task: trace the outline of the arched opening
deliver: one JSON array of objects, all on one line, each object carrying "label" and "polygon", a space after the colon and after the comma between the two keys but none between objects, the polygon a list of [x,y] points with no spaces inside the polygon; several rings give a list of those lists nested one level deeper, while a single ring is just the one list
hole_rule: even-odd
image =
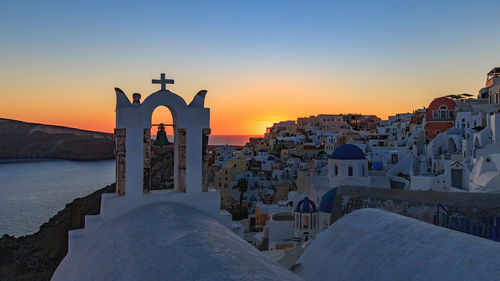
[{"label": "arched opening", "polygon": [[[169,189],[174,188],[174,165],[175,161],[174,144],[175,134],[174,123],[171,111],[165,106],[158,106],[152,113],[151,123],[149,148],[145,146],[144,179],[144,191],[154,190]],[[150,152],[149,158],[146,153]]]},{"label": "arched opening", "polygon": [[440,115],[440,119],[442,120],[446,120],[447,118],[447,114],[448,110],[447,106],[443,105],[441,105],[439,109]]},{"label": "arched opening", "polygon": [[[172,112],[165,106],[159,106],[153,111],[152,118],[152,125],[155,124],[162,124],[160,123],[169,124],[173,124]],[[174,127],[172,126],[166,126],[165,129],[169,142],[173,143],[174,131]],[[156,138],[156,130],[153,130],[153,125],[152,127],[152,138]]]}]

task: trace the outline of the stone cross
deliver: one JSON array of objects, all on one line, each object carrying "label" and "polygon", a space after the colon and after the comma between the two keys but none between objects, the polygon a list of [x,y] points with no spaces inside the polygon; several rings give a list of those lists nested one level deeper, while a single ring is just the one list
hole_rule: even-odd
[{"label": "stone cross", "polygon": [[161,77],[158,81],[158,79],[153,79],[152,82],[154,84],[161,84],[161,90],[166,90],[166,84],[174,84],[174,80],[172,79],[165,79],[165,73],[161,73]]}]

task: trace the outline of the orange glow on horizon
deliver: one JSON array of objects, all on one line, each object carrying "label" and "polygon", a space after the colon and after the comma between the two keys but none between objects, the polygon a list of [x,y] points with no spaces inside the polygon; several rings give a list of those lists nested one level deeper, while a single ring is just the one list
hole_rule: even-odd
[{"label": "orange glow on horizon", "polygon": [[[359,83],[357,77],[342,73],[328,75],[324,74],[309,74],[305,76],[286,70],[282,72],[275,71],[263,72],[250,77],[237,73],[223,81],[215,82],[218,75],[210,73],[199,76],[190,73],[173,75],[169,77],[179,77],[174,85],[169,85],[171,91],[180,95],[189,103],[199,89],[208,89],[205,104],[211,111],[211,123],[212,135],[263,135],[272,124],[281,121],[291,120],[312,115],[350,113],[373,114],[383,119],[395,114],[409,112],[426,106],[436,97],[455,92],[473,92],[474,88],[467,85],[481,85],[479,74],[477,80],[456,80],[452,77],[450,81],[443,81],[440,76],[427,82],[407,88],[408,80],[391,80],[387,78],[365,78],[365,83]],[[65,126],[97,131],[113,132],[115,124],[115,95],[112,85],[120,85],[130,99],[134,92],[142,92],[142,101],[149,94],[157,90],[158,86],[149,84],[151,75],[146,73],[139,77],[115,79],[111,82],[104,80],[101,74],[97,73],[83,81],[73,77],[61,82],[56,72],[35,76],[39,80],[32,84],[20,83],[20,78],[7,81],[2,87],[3,101],[0,105],[1,118],[6,118],[29,122]],[[153,111],[153,123],[172,123],[171,114],[167,108],[161,107]],[[442,85],[453,85],[452,89]],[[380,82],[388,80],[392,83]]]}]

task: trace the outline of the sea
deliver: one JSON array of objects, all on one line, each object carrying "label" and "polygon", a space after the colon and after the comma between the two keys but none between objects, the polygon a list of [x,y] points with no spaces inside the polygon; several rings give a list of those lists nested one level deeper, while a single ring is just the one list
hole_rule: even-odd
[{"label": "sea", "polygon": [[[83,197],[110,184],[115,181],[115,160],[93,161],[40,160],[0,160],[0,237],[4,234],[13,235],[17,237],[34,233],[38,231],[40,226],[64,208],[66,204],[79,197]],[[209,145],[244,145],[251,136],[210,136]]]},{"label": "sea", "polygon": [[76,198],[83,197],[114,182],[115,178],[115,160],[93,161],[40,160],[0,160],[0,236],[6,233],[17,237],[37,232],[40,226],[65,207],[65,205]]}]

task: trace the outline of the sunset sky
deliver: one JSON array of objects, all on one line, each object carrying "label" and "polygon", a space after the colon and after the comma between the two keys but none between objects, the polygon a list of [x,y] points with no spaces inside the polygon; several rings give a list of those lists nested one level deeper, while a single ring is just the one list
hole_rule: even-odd
[{"label": "sunset sky", "polygon": [[[474,94],[484,85],[486,73],[500,63],[500,5],[497,1],[176,1],[24,1],[1,1],[0,6],[0,117],[111,132],[114,127],[115,87],[120,87],[131,98],[132,92],[141,92],[143,97],[160,88],[150,82],[164,72],[176,82],[167,88],[180,95],[189,103],[198,90],[207,89],[206,106],[211,108],[212,134],[263,134],[266,127],[277,121],[324,113],[353,113],[376,114],[381,118],[427,106],[434,97],[463,92]],[[162,109],[154,113],[154,122],[169,122],[168,110]]]}]

